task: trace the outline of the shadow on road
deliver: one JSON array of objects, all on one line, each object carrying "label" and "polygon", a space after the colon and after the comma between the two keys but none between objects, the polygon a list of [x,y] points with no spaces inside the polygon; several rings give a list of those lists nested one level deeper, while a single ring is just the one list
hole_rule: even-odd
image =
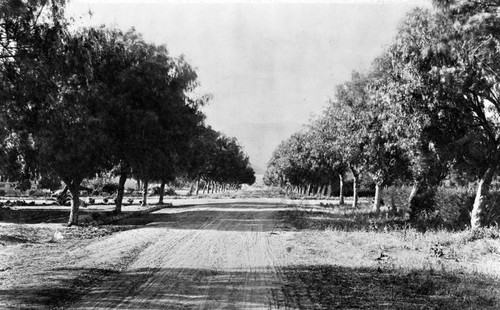
[{"label": "shadow on road", "polygon": [[[498,301],[498,295],[477,291],[460,290],[460,295],[455,295],[454,287],[465,280],[453,275],[417,271],[385,271],[373,268],[350,268],[326,265],[300,265],[282,268],[277,275],[273,270],[257,269],[252,271],[196,269],[139,269],[117,274],[100,269],[84,270],[75,269],[54,271],[61,273],[70,273],[79,272],[82,276],[74,280],[59,283],[58,287],[49,288],[29,287],[0,292],[0,299],[13,301],[17,304],[23,304],[30,308],[57,307],[74,301],[76,309],[100,309],[117,308],[140,309],[269,309],[273,308],[292,309],[493,309]],[[477,288],[493,279],[475,277],[466,280]],[[99,284],[90,292],[87,286],[92,283],[93,276],[97,277]]]},{"label": "shadow on road", "polygon": [[346,231],[374,231],[388,229],[404,228],[407,223],[403,217],[395,216],[387,216],[383,213],[377,214],[362,210],[334,210],[317,207],[313,209],[305,210],[291,206],[272,204],[249,204],[234,203],[230,204],[214,204],[183,208],[175,208],[175,212],[169,213],[161,211],[136,217],[131,217],[114,223],[118,225],[144,225],[177,229],[206,229],[230,231],[251,231],[258,230],[267,232],[272,231],[311,230],[323,230],[330,229]]},{"label": "shadow on road", "polygon": [[287,227],[275,223],[274,214],[276,211],[271,210],[263,211],[233,211],[229,209],[224,211],[216,210],[189,210],[176,213],[153,213],[135,217],[128,218],[115,223],[118,225],[148,225],[148,227],[162,227],[172,229],[201,229],[205,230],[209,229],[227,231],[271,231],[287,229]]}]

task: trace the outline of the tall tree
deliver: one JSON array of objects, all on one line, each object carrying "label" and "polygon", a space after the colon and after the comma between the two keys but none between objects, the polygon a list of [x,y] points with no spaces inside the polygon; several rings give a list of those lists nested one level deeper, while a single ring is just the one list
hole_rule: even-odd
[{"label": "tall tree", "polygon": [[[35,20],[30,28],[25,26],[26,20],[5,18],[0,33],[8,33],[9,44],[5,49],[15,45],[15,49],[3,53],[8,53],[9,57],[3,59],[1,72],[2,98],[9,98],[1,103],[2,112],[7,122],[7,128],[19,136],[29,136],[31,151],[37,155],[30,158],[31,165],[39,171],[47,170],[57,175],[65,182],[73,196],[70,216],[68,225],[78,224],[79,196],[80,184],[84,178],[93,176],[99,171],[105,168],[108,162],[104,152],[107,135],[102,125],[103,120],[98,112],[106,101],[97,90],[100,81],[93,71],[93,64],[99,57],[98,43],[93,32],[85,30],[71,33],[66,29],[66,24],[59,13],[62,7],[53,2],[49,13],[40,12],[53,18],[38,20],[34,11],[27,10]],[[23,154],[24,158],[28,158],[27,154]]]},{"label": "tall tree", "polygon": [[[399,74],[407,80],[402,84],[411,87],[413,101],[401,100],[408,112],[423,114],[429,124],[426,129],[428,144],[435,150],[435,154],[459,160],[473,160],[476,173],[480,175],[473,210],[471,214],[471,227],[476,228],[484,224],[484,216],[487,205],[487,197],[490,185],[500,163],[500,143],[498,127],[498,116],[500,112],[500,104],[498,95],[500,47],[500,21],[497,16],[498,1],[435,1],[440,5],[438,11],[415,10],[409,14],[398,35],[395,44],[391,50]],[[480,162],[475,159],[480,154],[484,155]],[[479,147],[479,151],[472,151],[474,147]],[[463,150],[454,154],[457,149]]]}]

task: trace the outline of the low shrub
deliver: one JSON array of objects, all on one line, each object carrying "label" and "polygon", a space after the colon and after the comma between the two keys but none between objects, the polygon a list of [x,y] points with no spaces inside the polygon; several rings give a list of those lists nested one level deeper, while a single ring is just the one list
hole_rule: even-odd
[{"label": "low shrub", "polygon": [[[451,230],[463,230],[470,227],[470,214],[472,210],[475,197],[475,193],[474,189],[467,187],[439,187],[434,194],[430,193],[425,193],[417,197],[416,202],[416,212],[410,215],[411,222],[418,228],[433,229],[438,229],[443,228]],[[500,192],[493,192],[489,194],[485,218],[485,225],[489,227],[496,227],[500,226]]]},{"label": "low shrub", "polygon": [[434,205],[435,211],[439,217],[442,225],[446,228],[454,230],[463,230],[470,226],[470,213],[472,210],[474,199],[474,192],[467,188],[446,188],[442,187],[437,190],[434,200]]},{"label": "low shrub", "polygon": [[495,193],[491,193],[489,199],[485,217],[485,224],[490,227],[492,226],[499,227],[500,227],[500,192],[493,192]]},{"label": "low shrub", "polygon": [[108,193],[106,194],[111,195],[117,192],[118,190],[118,184],[114,183],[104,183],[101,190],[104,193]]},{"label": "low shrub", "polygon": [[174,189],[175,188],[170,187],[165,190],[165,195],[168,196],[175,196],[177,195]]},{"label": "low shrub", "polygon": [[[402,186],[400,187],[390,187],[384,191],[383,199],[389,209],[393,204],[397,208],[400,214],[408,214],[411,220],[413,226],[422,231],[429,229],[438,229],[443,228],[451,230],[463,230],[470,226],[470,213],[472,209],[474,198],[474,191],[466,187],[439,187],[435,192],[429,191],[416,196],[414,212],[410,212],[409,204],[408,200],[412,189],[411,186]],[[491,209],[491,218],[494,219],[496,214],[499,216],[496,220],[500,219],[500,213],[493,211],[499,209]],[[500,202],[500,195],[494,194],[491,199]]]},{"label": "low shrub", "polygon": [[159,186],[156,186],[152,187],[150,191],[151,195],[160,195],[161,191],[161,187]]},{"label": "low shrub", "polygon": [[[375,193],[375,184],[373,183],[361,183],[361,184],[358,189],[358,197],[374,197]],[[343,190],[344,196],[353,196],[353,182],[354,181],[350,180],[344,183]],[[339,189],[335,189],[334,193],[338,193]]]},{"label": "low shrub", "polygon": [[[174,188],[173,187],[169,187],[164,190],[164,195],[169,196],[175,196],[177,195]],[[154,195],[160,195],[161,191],[161,187],[160,186],[156,186],[151,189],[151,194]]]}]

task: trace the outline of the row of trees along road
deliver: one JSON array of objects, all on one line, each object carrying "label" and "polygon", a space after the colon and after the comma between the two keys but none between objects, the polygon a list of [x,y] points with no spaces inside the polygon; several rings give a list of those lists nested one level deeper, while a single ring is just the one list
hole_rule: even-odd
[{"label": "row of trees along road", "polygon": [[166,183],[179,176],[233,184],[254,183],[254,173],[236,140],[228,138],[206,126],[200,107],[209,100],[209,96],[194,97],[193,92],[198,83],[196,72],[182,57],[172,58],[165,47],[145,42],[135,30],[124,32],[104,27],[77,29],[64,16],[64,0],[7,0],[0,3],[0,103],[1,173],[13,180],[21,181],[36,178],[61,179],[72,194],[72,206],[68,225],[78,224],[79,192],[82,181],[104,172],[112,172],[120,178],[115,212],[121,212],[125,180],[130,177],[140,179],[145,185],[143,203],[147,203],[148,181],[160,182],[162,190]]},{"label": "row of trees along road", "polygon": [[352,74],[351,80],[337,87],[334,98],[330,100],[323,114],[312,121],[304,131],[293,135],[276,149],[269,163],[265,179],[268,184],[288,184],[302,189],[309,184],[324,185],[350,171],[354,179],[354,207],[357,203],[357,191],[360,174],[370,174],[376,185],[374,212],[380,209],[380,193],[384,187],[397,181],[413,185],[410,197],[410,217],[430,206],[419,203],[419,197],[432,197],[441,181],[451,173],[459,173],[477,185],[470,223],[473,229],[484,226],[490,186],[500,164],[500,0],[467,1],[455,0],[435,0],[433,9],[416,8],[405,17],[393,42],[373,63],[368,72]]}]

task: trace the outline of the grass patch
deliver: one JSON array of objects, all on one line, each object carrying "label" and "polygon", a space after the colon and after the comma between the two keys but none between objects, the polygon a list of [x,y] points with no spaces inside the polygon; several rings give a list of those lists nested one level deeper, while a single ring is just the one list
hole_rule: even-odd
[{"label": "grass patch", "polygon": [[320,207],[304,207],[290,206],[290,210],[278,212],[278,217],[283,221],[290,224],[297,229],[328,230],[351,231],[388,231],[406,229],[409,224],[403,216],[391,216],[386,212],[377,214],[370,211],[370,207],[366,204],[361,204],[360,208],[354,209],[349,206],[333,206],[327,204]]},{"label": "grass patch", "polygon": [[295,228],[289,240],[291,250],[286,253],[290,260],[304,262],[304,266],[288,271],[287,278],[294,286],[302,286],[303,296],[290,296],[295,302],[304,304],[310,300],[316,309],[358,308],[369,309],[500,309],[500,230],[496,228],[486,228],[479,231],[439,229],[420,231],[413,227],[401,216],[390,217],[386,212],[375,214],[371,212],[368,203],[355,210],[348,207],[292,207],[277,214],[282,226]]}]

